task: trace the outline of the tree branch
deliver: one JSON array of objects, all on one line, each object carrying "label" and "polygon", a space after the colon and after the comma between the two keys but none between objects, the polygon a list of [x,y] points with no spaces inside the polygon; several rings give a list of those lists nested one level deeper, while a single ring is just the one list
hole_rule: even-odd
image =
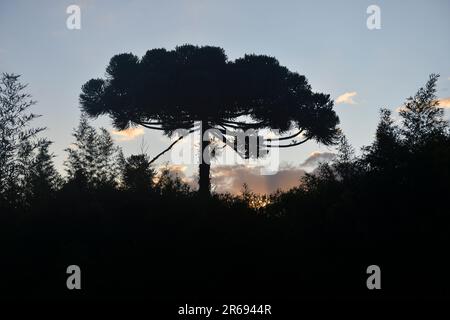
[{"label": "tree branch", "polygon": [[165,131],[169,130],[184,129],[190,129],[194,127],[194,126],[191,125],[187,127],[180,127],[174,128],[164,127],[166,128],[159,127],[155,127],[147,124],[147,122],[144,122],[140,121],[136,123],[146,128],[156,130]]},{"label": "tree branch", "polygon": [[148,125],[147,125],[142,122],[136,122],[140,125],[146,128],[156,130],[164,131],[167,130],[159,127],[155,127]]},{"label": "tree branch", "polygon": [[144,121],[140,121],[140,123],[148,125],[161,125],[164,123],[162,122],[152,122]]},{"label": "tree branch", "polygon": [[286,140],[294,138],[299,135],[305,130],[303,129],[300,130],[296,133],[292,135],[284,137],[269,139],[266,140],[268,141],[279,141]]},{"label": "tree branch", "polygon": [[224,126],[236,129],[243,129],[247,128],[258,127],[266,122],[263,121],[255,123],[249,123],[239,122],[233,121],[223,120],[219,122],[218,123]]},{"label": "tree branch", "polygon": [[307,138],[301,141],[297,142],[287,145],[265,145],[265,147],[272,148],[282,148],[291,147],[295,146],[300,145],[308,141],[309,140],[311,139],[309,138]]},{"label": "tree branch", "polygon": [[188,135],[198,130],[199,129],[191,129],[189,132],[184,135],[182,135],[176,140],[172,143],[164,150],[157,155],[151,160],[150,159],[149,164],[151,164],[154,162],[161,156],[168,151],[178,142]]}]

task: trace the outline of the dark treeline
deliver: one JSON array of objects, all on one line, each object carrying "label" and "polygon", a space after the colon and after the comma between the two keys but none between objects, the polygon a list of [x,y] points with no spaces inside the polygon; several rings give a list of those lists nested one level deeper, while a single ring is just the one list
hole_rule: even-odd
[{"label": "dark treeline", "polygon": [[[75,142],[67,148],[66,174],[63,178],[54,167],[49,141],[40,137],[44,128],[32,128],[31,123],[36,117],[29,109],[34,104],[16,75],[3,74],[0,85],[0,234],[2,285],[1,295],[5,297],[67,298],[132,297],[173,298],[196,298],[251,297],[255,298],[342,297],[372,298],[401,297],[448,297],[450,293],[448,277],[449,209],[450,131],[435,97],[437,76],[432,74],[426,85],[407,101],[400,111],[400,120],[395,122],[389,110],[382,108],[374,142],[357,153],[341,133],[336,160],[321,165],[301,180],[296,188],[266,196],[266,206],[254,206],[260,198],[247,189],[239,196],[215,194],[206,200],[168,171],[156,172],[145,153],[124,157],[106,130],[93,128],[83,115],[73,134]],[[366,267],[373,264],[380,265],[382,272],[382,291],[368,291],[366,285]],[[69,291],[66,287],[66,268],[74,263],[82,269],[82,291]]]}]

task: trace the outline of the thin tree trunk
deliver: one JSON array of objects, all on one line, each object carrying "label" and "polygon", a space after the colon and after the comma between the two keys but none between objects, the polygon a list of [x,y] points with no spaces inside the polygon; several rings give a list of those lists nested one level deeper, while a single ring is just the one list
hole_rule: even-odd
[{"label": "thin tree trunk", "polygon": [[205,150],[209,150],[209,144],[210,144],[209,140],[203,142],[203,136],[206,130],[208,130],[207,122],[202,120],[201,132],[200,143],[201,147],[200,149],[199,180],[199,192],[200,196],[205,197],[209,197],[210,195],[211,184],[210,181],[210,164],[209,160],[210,156],[209,151],[208,153],[204,153]]}]

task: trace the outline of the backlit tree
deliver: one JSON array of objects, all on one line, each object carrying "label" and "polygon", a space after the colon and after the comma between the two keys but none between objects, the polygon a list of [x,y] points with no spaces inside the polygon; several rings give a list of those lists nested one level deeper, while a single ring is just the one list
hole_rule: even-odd
[{"label": "backlit tree", "polygon": [[[106,79],[91,79],[83,85],[80,100],[82,110],[92,117],[109,114],[115,127],[121,130],[140,125],[150,129],[162,131],[166,135],[170,136],[178,129],[186,129],[189,134],[200,129],[199,193],[207,196],[210,192],[210,163],[205,159],[212,151],[209,139],[204,139],[204,132],[212,128],[219,130],[224,134],[227,145],[234,147],[232,134],[228,133],[252,129],[275,129],[286,136],[278,138],[276,143],[267,143],[266,148],[281,148],[299,145],[309,140],[313,140],[326,145],[335,143],[337,132],[338,118],[333,109],[333,102],[327,94],[313,92],[305,77],[284,67],[273,57],[262,55],[246,55],[233,61],[228,59],[222,48],[209,46],[200,47],[191,45],[182,45],[170,51],[163,49],[151,49],[141,58],[129,53],[113,56],[106,70]],[[201,122],[201,128],[194,127],[194,122]],[[241,156],[248,156],[247,152]]]}]

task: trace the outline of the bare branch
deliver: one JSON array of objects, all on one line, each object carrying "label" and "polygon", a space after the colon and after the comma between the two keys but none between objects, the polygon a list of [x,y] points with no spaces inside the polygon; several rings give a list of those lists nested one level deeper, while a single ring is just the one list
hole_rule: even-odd
[{"label": "bare branch", "polygon": [[311,139],[312,138],[307,138],[301,141],[297,142],[287,145],[265,145],[265,147],[272,148],[284,148],[291,147],[303,144],[304,143]]},{"label": "bare branch", "polygon": [[136,122],[136,123],[146,128],[156,130],[164,131],[168,131],[180,129],[190,129],[194,127],[192,125],[184,127],[182,126],[176,128],[174,127],[171,128],[167,127],[156,127],[149,125],[145,122],[140,122]]},{"label": "bare branch", "polygon": [[191,129],[190,131],[185,134],[180,136],[179,138],[169,145],[166,149],[161,152],[151,160],[150,159],[149,164],[151,164],[154,162],[161,156],[168,151],[178,142],[188,135],[198,130],[199,129]]}]

